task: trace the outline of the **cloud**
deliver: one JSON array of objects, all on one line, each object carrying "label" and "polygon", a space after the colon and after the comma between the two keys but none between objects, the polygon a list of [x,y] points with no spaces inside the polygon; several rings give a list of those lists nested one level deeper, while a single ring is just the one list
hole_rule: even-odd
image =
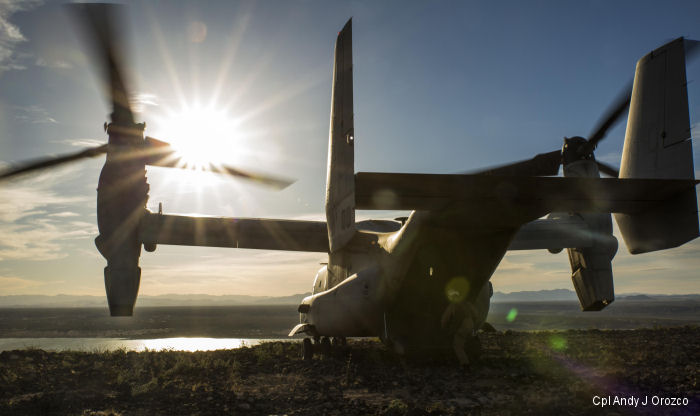
[{"label": "cloud", "polygon": [[60,196],[42,187],[30,186],[15,186],[4,184],[0,191],[0,222],[13,222],[29,216],[41,213],[38,209],[53,205],[63,205],[78,202],[82,199],[71,197]]},{"label": "cloud", "polygon": [[42,261],[58,259],[68,256],[66,241],[72,241],[93,238],[97,233],[97,226],[91,223],[74,221],[70,222],[62,221],[52,218],[36,218],[32,216],[31,221],[11,223],[0,223],[0,261],[7,260],[19,260]]},{"label": "cloud", "polygon": [[151,295],[171,293],[185,294],[190,293],[265,295],[273,296],[297,293],[310,290],[315,274],[320,267],[319,263],[327,261],[327,255],[323,253],[307,253],[276,251],[216,249],[206,249],[206,256],[201,248],[162,246],[153,254],[142,255],[141,260],[142,274],[141,293]]},{"label": "cloud", "polygon": [[68,62],[64,60],[60,59],[52,60],[47,60],[44,58],[37,58],[34,64],[40,67],[52,68],[65,69],[72,68],[72,65]]},{"label": "cloud", "polygon": [[61,218],[69,217],[73,217],[80,216],[80,214],[73,212],[65,211],[63,212],[49,214],[49,216],[56,217],[63,217]]},{"label": "cloud", "polygon": [[106,139],[100,140],[96,139],[82,138],[78,138],[74,139],[69,139],[65,140],[57,141],[58,143],[65,144],[76,147],[94,147],[102,145],[106,143]]},{"label": "cloud", "polygon": [[21,121],[36,124],[57,123],[57,120],[50,116],[48,112],[44,109],[40,107],[36,106],[32,106],[22,107],[18,106],[14,108],[16,113],[15,118]]},{"label": "cloud", "polygon": [[147,93],[138,93],[130,97],[129,101],[131,105],[133,111],[137,113],[142,113],[146,107],[155,107],[159,106],[159,102],[158,98],[155,94]]},{"label": "cloud", "polygon": [[15,12],[33,9],[42,3],[42,1],[34,0],[0,0],[0,73],[7,70],[18,70],[25,69],[25,65],[21,63],[15,51],[17,45],[27,40],[18,27],[9,20]]},{"label": "cloud", "polygon": [[40,261],[51,260],[61,258],[66,256],[61,250],[61,246],[55,241],[57,237],[61,237],[61,233],[55,225],[44,222],[41,222],[29,228],[20,225],[10,224],[4,224],[0,225],[0,261],[13,260],[27,260]]},{"label": "cloud", "polygon": [[[48,260],[66,257],[64,242],[68,240],[86,239],[97,234],[96,226],[91,223],[66,219],[74,216],[72,210],[65,210],[69,206],[84,205],[87,201],[93,199],[85,196],[68,196],[57,193],[54,187],[64,181],[65,177],[74,173],[75,168],[65,168],[24,178],[19,181],[6,182],[0,189],[0,260]],[[57,210],[55,214],[48,213]]]},{"label": "cloud", "polygon": [[0,293],[6,294],[42,285],[41,283],[32,280],[24,279],[16,277],[8,277],[0,276]]}]

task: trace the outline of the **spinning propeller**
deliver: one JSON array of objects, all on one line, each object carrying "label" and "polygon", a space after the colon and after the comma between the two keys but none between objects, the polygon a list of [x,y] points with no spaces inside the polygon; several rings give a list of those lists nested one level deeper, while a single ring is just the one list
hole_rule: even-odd
[{"label": "spinning propeller", "polygon": [[[618,122],[630,105],[633,84],[629,83],[615,100],[599,123],[587,139],[577,136],[564,139],[564,144],[561,150],[536,155],[534,158],[495,167],[476,172],[476,174],[487,175],[512,176],[552,176],[558,174],[559,168],[562,164],[566,165],[577,160],[594,160],[600,172],[615,178],[619,177],[619,171],[612,166],[596,160],[593,153],[599,142],[605,138],[610,128]],[[684,38],[685,56],[686,61],[694,58],[700,51],[700,42]]]},{"label": "spinning propeller", "polygon": [[616,179],[619,175],[618,169],[599,161],[595,160],[593,153],[599,142],[606,137],[608,131],[621,117],[628,108],[630,103],[632,86],[628,85],[612,104],[599,123],[587,139],[577,136],[565,139],[562,149],[537,155],[533,158],[477,172],[477,174],[488,175],[513,176],[548,176],[557,175],[560,165],[569,163],[579,160],[594,160],[600,171]]},{"label": "spinning propeller", "polygon": [[[144,123],[136,125],[129,101],[130,94],[125,81],[120,47],[124,45],[122,33],[123,29],[122,7],[112,4],[71,4],[67,6],[74,19],[82,29],[84,39],[92,51],[96,66],[101,69],[100,79],[106,88],[106,96],[112,107],[111,123],[104,128],[109,135],[109,143],[64,155],[42,158],[20,163],[0,171],[0,180],[27,173],[34,172],[87,158],[108,154],[108,158],[131,159],[152,166],[186,168],[169,143],[149,137],[143,137]],[[211,165],[206,170],[249,180],[278,189],[282,189],[290,185],[293,181],[283,178],[248,171],[228,166]]]}]

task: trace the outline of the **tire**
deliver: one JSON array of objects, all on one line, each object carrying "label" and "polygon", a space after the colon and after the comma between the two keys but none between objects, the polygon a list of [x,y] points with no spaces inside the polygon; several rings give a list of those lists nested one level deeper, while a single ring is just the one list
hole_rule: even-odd
[{"label": "tire", "polygon": [[330,341],[328,337],[323,337],[321,340],[320,344],[321,350],[321,354],[325,356],[329,356],[331,351],[331,345]]},{"label": "tire", "polygon": [[466,340],[465,349],[466,353],[469,358],[470,362],[474,362],[478,361],[482,353],[482,349],[480,340],[477,335],[472,337],[470,337]]},{"label": "tire", "polygon": [[302,344],[302,357],[304,361],[310,361],[313,357],[313,346],[310,338],[304,338]]}]

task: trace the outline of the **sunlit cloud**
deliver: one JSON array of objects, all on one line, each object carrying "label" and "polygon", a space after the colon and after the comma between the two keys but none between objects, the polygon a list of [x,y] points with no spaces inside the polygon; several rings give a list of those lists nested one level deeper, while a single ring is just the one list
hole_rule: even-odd
[{"label": "sunlit cloud", "polygon": [[74,212],[64,211],[65,212],[61,212],[49,214],[49,216],[56,217],[66,218],[67,217],[75,217],[81,215],[79,214]]},{"label": "sunlit cloud", "polygon": [[69,255],[64,242],[92,238],[97,234],[97,228],[95,224],[78,221],[67,222],[57,219],[47,218],[30,211],[24,215],[32,217],[30,221],[9,223],[0,222],[0,260],[17,260],[42,261],[63,258]]},{"label": "sunlit cloud", "polygon": [[15,48],[21,43],[27,40],[19,27],[10,21],[11,17],[17,12],[33,9],[42,3],[42,1],[34,0],[2,0],[0,3],[0,73],[9,70],[18,70],[25,69],[26,67],[16,53]]},{"label": "sunlit cloud", "polygon": [[62,206],[68,204],[79,203],[87,198],[70,196],[62,196],[43,187],[31,186],[15,186],[4,184],[0,189],[0,222],[13,222],[24,218],[28,216],[43,212],[38,209],[50,206]]},{"label": "sunlit cloud", "polygon": [[0,260],[24,260],[41,261],[58,259],[68,256],[61,249],[61,245],[55,240],[63,235],[56,225],[44,222],[35,225],[30,229],[20,225],[10,225],[4,224],[0,225]]},{"label": "sunlit cloud", "polygon": [[149,93],[139,93],[131,96],[129,100],[132,110],[137,113],[141,113],[145,111],[146,107],[155,107],[159,106],[159,102],[158,98],[155,94]]},{"label": "sunlit cloud", "polygon": [[142,256],[142,272],[141,293],[150,295],[199,293],[216,294],[243,294],[261,296],[282,296],[310,289],[316,272],[321,267],[318,263],[327,261],[327,255],[323,253],[247,250],[208,249],[205,256],[203,249],[175,247],[159,247],[157,252],[158,261],[148,255]]},{"label": "sunlit cloud", "polygon": [[[73,210],[65,210],[66,207],[84,205],[89,199],[84,196],[69,196],[60,194],[53,188],[74,172],[74,168],[67,167],[48,173],[44,173],[5,183],[0,188],[0,260],[17,260],[42,261],[62,258],[67,255],[63,242],[70,240],[83,239],[96,235],[96,224],[81,221],[66,221],[66,218],[75,217]],[[52,215],[49,211],[58,211]]]},{"label": "sunlit cloud", "polygon": [[38,106],[28,106],[24,107],[15,107],[15,118],[18,120],[34,124],[38,124],[57,123],[57,120],[55,118],[51,117],[48,111]]},{"label": "sunlit cloud", "polygon": [[85,138],[77,138],[75,139],[62,140],[58,143],[66,144],[75,147],[92,147],[99,146],[105,144],[106,140],[91,139]]},{"label": "sunlit cloud", "polygon": [[48,60],[44,58],[37,58],[35,61],[35,65],[41,67],[50,68],[67,69],[72,68],[72,65],[68,62],[64,60],[59,59],[55,60]]},{"label": "sunlit cloud", "polygon": [[24,290],[43,285],[42,283],[32,280],[15,277],[0,276],[0,293],[6,294]]}]

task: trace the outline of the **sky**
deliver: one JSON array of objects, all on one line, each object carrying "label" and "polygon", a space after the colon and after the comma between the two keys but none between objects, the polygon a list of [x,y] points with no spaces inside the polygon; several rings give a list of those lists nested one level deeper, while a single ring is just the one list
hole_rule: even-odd
[{"label": "sky", "polygon": [[[131,44],[128,71],[138,121],[147,121],[146,134],[198,150],[232,165],[294,178],[298,181],[280,193],[211,174],[149,167],[150,198],[148,207],[155,211],[162,202],[164,213],[323,220],[333,52],[336,34],[351,16],[353,20],[354,92],[356,171],[455,173],[527,158],[559,148],[564,136],[587,135],[633,75],[637,59],[679,35],[700,40],[700,1],[492,1],[289,1],[128,1],[125,31]],[[95,68],[61,2],[0,0],[0,160],[4,163],[75,151],[82,147],[107,142],[102,126],[109,114]],[[96,236],[95,191],[103,157],[5,183],[0,186],[0,295],[31,294],[104,294],[103,271],[105,262],[93,245]],[[219,294],[286,295],[310,291],[314,275],[326,254],[161,246],[153,253],[141,253],[141,294]],[[613,263],[616,293],[700,293],[700,242],[696,240],[680,248],[636,256],[630,255],[616,230],[620,246]],[[552,255],[545,251],[508,252],[492,279],[495,289],[504,292],[572,287],[567,253]],[[695,159],[700,161],[700,61],[687,63],[688,89]],[[624,119],[598,148],[596,158],[619,167],[625,127]],[[358,218],[391,218],[397,213],[360,211]]]}]

